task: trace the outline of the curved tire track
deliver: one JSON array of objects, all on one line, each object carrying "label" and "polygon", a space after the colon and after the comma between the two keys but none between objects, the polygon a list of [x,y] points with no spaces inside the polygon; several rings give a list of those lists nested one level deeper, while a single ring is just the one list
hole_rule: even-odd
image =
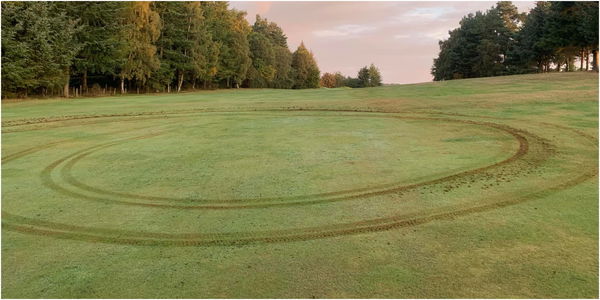
[{"label": "curved tire track", "polygon": [[[517,204],[541,197],[567,189],[597,176],[598,170],[597,165],[592,164],[590,168],[583,168],[579,175],[557,184],[553,183],[546,188],[540,190],[528,192],[508,199],[495,199],[490,203],[475,205],[464,205],[450,208],[446,211],[432,212],[425,214],[417,214],[399,215],[383,218],[340,224],[303,228],[257,232],[215,234],[211,233],[191,233],[175,234],[105,229],[48,222],[15,215],[2,211],[2,228],[18,232],[47,236],[64,239],[117,244],[163,246],[196,246],[233,245],[253,243],[264,243],[287,242],[308,240],[387,230],[418,225],[438,220],[446,220],[475,213],[482,212]],[[508,167],[509,163],[523,163],[527,166],[534,168],[541,164],[553,154],[549,150],[546,157],[535,157],[538,153],[533,154],[528,158],[523,158],[529,152],[531,139],[537,147],[543,148],[548,145],[548,141],[519,129],[512,128],[525,142],[520,142],[519,155],[510,157],[508,162],[494,167],[489,166],[464,176],[471,176],[482,175],[496,168]],[[592,141],[597,149],[597,139],[593,137],[573,129],[564,127],[564,129]],[[460,180],[461,176],[455,176],[447,180]],[[460,120],[466,123],[482,123],[476,121]],[[488,122],[495,125],[509,127],[504,125]],[[360,194],[357,198],[366,197]],[[25,152],[22,156],[29,154]],[[431,183],[438,184],[442,182]]]}]

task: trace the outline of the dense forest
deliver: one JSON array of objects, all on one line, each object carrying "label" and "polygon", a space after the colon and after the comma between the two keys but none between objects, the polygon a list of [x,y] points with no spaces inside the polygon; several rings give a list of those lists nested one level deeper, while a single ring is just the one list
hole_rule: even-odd
[{"label": "dense forest", "polygon": [[460,22],[460,27],[449,32],[449,38],[439,42],[440,50],[438,57],[434,61],[431,73],[437,81],[442,80],[557,71],[598,71],[598,2],[547,2],[539,1],[529,13],[519,13],[516,7],[509,1],[503,1],[486,11],[467,15]]},{"label": "dense forest", "polygon": [[293,54],[288,48],[286,35],[278,25],[258,16],[252,26],[246,21],[244,12],[229,8],[227,2],[2,2],[2,97],[90,95],[150,92],[177,92],[183,89],[248,87],[259,88],[314,88],[319,86],[320,72],[312,53],[302,43]]}]

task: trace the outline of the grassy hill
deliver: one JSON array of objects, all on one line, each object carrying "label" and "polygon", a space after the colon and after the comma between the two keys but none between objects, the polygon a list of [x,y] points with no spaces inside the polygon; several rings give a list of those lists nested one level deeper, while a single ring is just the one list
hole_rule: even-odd
[{"label": "grassy hill", "polygon": [[559,73],[474,79],[361,89],[270,90],[225,90],[156,95],[133,95],[97,98],[34,100],[2,103],[2,297],[201,298],[313,298],[375,297],[408,298],[598,298],[598,73]]}]

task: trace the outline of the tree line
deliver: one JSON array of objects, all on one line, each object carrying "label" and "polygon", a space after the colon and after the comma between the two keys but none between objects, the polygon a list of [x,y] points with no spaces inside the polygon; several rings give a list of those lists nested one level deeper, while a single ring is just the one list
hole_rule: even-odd
[{"label": "tree line", "polygon": [[319,87],[320,72],[313,55],[302,43],[293,54],[288,48],[286,35],[278,25],[258,16],[252,26],[245,19],[245,12],[229,8],[226,2],[37,2],[2,2],[2,97],[26,97],[30,95],[48,96],[82,94],[111,94],[133,92],[178,92],[186,88],[227,88],[238,87],[299,89]]},{"label": "tree line", "polygon": [[[449,32],[449,38],[439,42],[440,51],[438,56],[434,61],[431,72],[436,81],[443,80],[555,71],[598,71],[598,2],[549,2],[539,1],[529,13],[519,13],[516,7],[509,1],[501,1],[485,12],[480,11],[463,17],[459,27]],[[578,60],[579,67],[575,66]]]},{"label": "tree line", "polygon": [[369,67],[365,66],[360,69],[356,77],[347,77],[343,76],[340,72],[332,73],[327,72],[323,74],[320,80],[320,86],[330,88],[346,87],[357,88],[371,87],[382,86],[382,78],[379,70],[373,63]]}]

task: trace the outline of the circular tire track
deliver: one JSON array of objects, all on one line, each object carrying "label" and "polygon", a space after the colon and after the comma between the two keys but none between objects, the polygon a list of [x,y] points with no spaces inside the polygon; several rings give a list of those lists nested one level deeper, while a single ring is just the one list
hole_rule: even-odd
[{"label": "circular tire track", "polygon": [[[598,172],[597,164],[582,170],[578,176],[563,180],[546,188],[505,199],[499,198],[485,204],[448,207],[443,211],[397,215],[389,217],[339,224],[304,228],[255,232],[219,233],[190,233],[176,234],[106,229],[71,225],[43,221],[19,216],[2,211],[3,228],[14,231],[58,238],[91,242],[137,245],[191,246],[232,245],[262,242],[286,242],[307,240],[386,230],[422,224],[437,220],[444,220],[512,205],[551,194],[574,186],[596,176]],[[466,177],[489,176],[491,171],[505,172],[513,164],[519,164],[517,173],[522,172],[521,167],[535,168],[553,155],[550,144],[547,140],[522,130],[496,123],[465,120],[447,119],[467,124],[484,125],[507,131],[519,141],[519,151],[509,158],[496,164],[438,179],[423,185],[442,184],[449,181],[461,181]],[[597,138],[565,127],[564,129],[592,141],[597,149]],[[423,187],[419,186],[400,187],[390,193]],[[527,156],[533,141],[535,149],[540,148],[535,154]],[[45,170],[49,175],[53,165],[57,166],[69,157],[54,163]],[[347,197],[355,199],[368,197],[368,194],[360,194]],[[108,143],[96,146],[92,150],[113,145]],[[151,137],[150,135],[131,138],[136,139]],[[85,154],[89,147],[76,155]],[[77,193],[69,195],[81,198]],[[417,118],[421,119],[440,119],[439,118]],[[144,205],[154,205],[148,202]],[[324,201],[336,201],[330,199]]]},{"label": "circular tire track", "polygon": [[[168,208],[197,209],[224,209],[247,208],[262,208],[274,206],[287,206],[311,204],[358,199],[402,192],[429,185],[438,184],[451,180],[483,172],[509,163],[520,158],[528,152],[529,144],[524,134],[513,128],[492,123],[436,118],[410,117],[395,117],[383,116],[384,118],[422,120],[441,122],[453,122],[488,127],[511,135],[519,144],[518,150],[509,157],[499,162],[486,166],[431,180],[408,185],[402,185],[398,183],[333,192],[285,197],[233,199],[194,199],[138,195],[134,194],[104,190],[84,184],[71,175],[71,170],[76,163],[87,156],[97,151],[119,144],[119,141],[95,146],[82,150],[56,161],[47,167],[42,173],[43,180],[46,186],[52,189],[71,196],[108,203],[112,202],[121,204]],[[61,186],[52,178],[51,173],[61,165],[64,165],[60,173],[63,179],[73,187],[96,194],[92,195],[83,194]],[[183,202],[192,202],[205,203],[202,205],[189,205],[176,203]],[[167,204],[159,203],[148,203],[147,201],[167,202]],[[119,200],[114,200],[105,196],[119,197]],[[138,202],[134,200],[141,200],[146,202]],[[132,140],[128,139],[120,142]]]}]

